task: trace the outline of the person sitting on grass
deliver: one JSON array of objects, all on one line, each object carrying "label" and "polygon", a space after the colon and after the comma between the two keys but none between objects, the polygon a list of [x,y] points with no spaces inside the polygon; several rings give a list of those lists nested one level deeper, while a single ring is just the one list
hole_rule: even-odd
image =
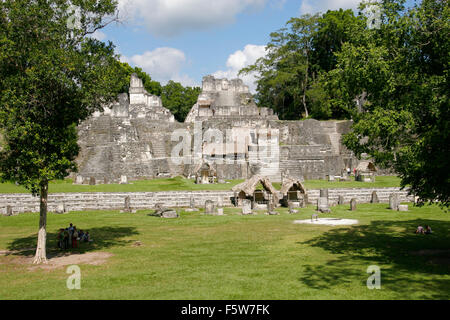
[{"label": "person sitting on grass", "polygon": [[430,226],[428,225],[427,225],[425,230],[425,234],[432,234],[432,231]]},{"label": "person sitting on grass", "polygon": [[90,236],[89,231],[86,231],[85,235],[84,236],[84,242],[93,242],[93,240],[91,240]]},{"label": "person sitting on grass", "polygon": [[415,233],[418,234],[425,234],[424,228],[422,226],[418,226],[418,227]]},{"label": "person sitting on grass", "polygon": [[80,230],[78,233],[78,239],[81,243],[82,242],[84,237],[84,233],[83,230]]},{"label": "person sitting on grass", "polygon": [[63,249],[64,247],[64,229],[61,228],[59,231],[58,236],[58,248]]},{"label": "person sitting on grass", "polygon": [[76,227],[73,228],[72,241],[72,248],[77,248],[78,246],[77,242],[78,238],[78,233]]},{"label": "person sitting on grass", "polygon": [[68,228],[64,230],[63,239],[63,244],[64,250],[68,249],[69,247],[69,233]]}]

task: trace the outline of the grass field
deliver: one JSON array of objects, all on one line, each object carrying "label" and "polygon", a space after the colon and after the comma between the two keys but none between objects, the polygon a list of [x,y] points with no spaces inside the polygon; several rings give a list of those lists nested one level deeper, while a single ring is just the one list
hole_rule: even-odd
[{"label": "grass field", "polygon": [[[450,299],[450,215],[437,207],[411,208],[411,212],[393,212],[388,210],[386,204],[372,205],[359,204],[357,212],[350,212],[347,206],[334,207],[331,216],[358,219],[360,224],[350,227],[335,227],[315,225],[294,225],[293,220],[310,218],[314,208],[301,209],[299,214],[289,215],[281,208],[279,216],[267,216],[263,214],[252,216],[240,216],[235,208],[225,208],[225,216],[204,216],[199,213],[181,213],[181,219],[168,220],[147,216],[152,211],[142,211],[135,214],[121,214],[117,212],[91,212],[50,215],[48,220],[49,242],[49,255],[56,255],[56,230],[72,222],[80,228],[89,230],[95,242],[90,245],[84,244],[75,252],[90,253],[110,253],[114,255],[101,265],[80,265],[82,275],[81,290],[68,290],[66,268],[62,267],[52,270],[30,270],[24,259],[33,254],[38,222],[38,214],[26,214],[10,217],[0,217],[0,249],[16,252],[0,256],[0,299]],[[371,264],[381,267],[381,290],[370,290],[366,287],[367,269]],[[426,236],[412,234],[419,224],[432,226],[434,233]],[[142,242],[142,246],[134,247],[136,241]]]},{"label": "grass field", "polygon": [[[231,190],[232,187],[244,181],[245,180],[229,180],[227,184],[213,184],[209,185],[195,184],[193,180],[186,179],[181,177],[175,177],[177,178],[135,181],[129,184],[124,185],[116,184],[98,185],[94,186],[86,185],[74,185],[72,180],[58,181],[52,182],[49,187],[49,193],[86,192],[146,192],[169,191],[221,190]],[[306,189],[335,188],[371,188],[400,187],[400,178],[391,176],[381,176],[376,178],[376,183],[368,183],[352,181],[342,182],[337,181],[331,182],[320,180],[309,180],[305,182]],[[9,183],[0,184],[0,194],[17,193],[28,193],[25,188]],[[274,186],[279,189],[281,187],[279,183],[274,183]]]}]

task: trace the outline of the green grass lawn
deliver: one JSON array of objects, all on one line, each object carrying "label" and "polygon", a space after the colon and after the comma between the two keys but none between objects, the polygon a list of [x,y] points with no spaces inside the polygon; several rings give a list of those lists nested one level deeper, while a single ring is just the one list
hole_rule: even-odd
[{"label": "green grass lawn", "polygon": [[[90,230],[94,243],[90,245],[85,244],[75,252],[108,252],[114,255],[103,265],[80,265],[82,274],[81,289],[71,291],[66,288],[67,273],[65,267],[52,270],[28,270],[29,265],[16,263],[26,255],[34,254],[32,249],[0,257],[0,299],[450,299],[450,236],[450,215],[437,207],[411,208],[411,212],[393,212],[388,210],[386,204],[368,205],[359,204],[357,212],[350,212],[347,205],[332,208],[332,214],[325,216],[358,219],[361,224],[349,227],[335,227],[315,225],[293,225],[294,220],[311,218],[314,208],[301,209],[299,214],[289,215],[281,208],[279,216],[239,216],[239,209],[225,208],[226,216],[217,217],[181,212],[181,219],[169,220],[148,216],[152,211],[142,211],[135,214],[121,214],[117,212],[75,212],[64,215],[50,215],[48,221],[49,241],[49,254],[55,254],[56,230],[72,222],[80,228]],[[38,214],[24,214],[19,216],[0,217],[0,250],[21,250],[35,246],[38,221]],[[365,272],[371,264],[381,267],[381,290],[370,290],[365,286],[369,275]],[[426,236],[412,234],[419,224],[432,226],[434,233]],[[139,240],[144,245],[137,247],[132,245]],[[417,255],[418,250],[425,254]]]},{"label": "green grass lawn", "polygon": [[[225,184],[197,185],[191,180],[180,177],[175,178],[135,181],[125,185],[116,184],[98,185],[94,186],[86,185],[74,185],[72,180],[58,181],[50,183],[49,190],[50,193],[91,192],[146,192],[169,191],[221,190],[228,190],[245,180],[230,180]],[[331,182],[320,180],[310,180],[304,182],[307,189],[336,188],[373,188],[396,187],[400,187],[400,178],[392,176],[381,176],[376,178],[376,183],[369,183],[352,181],[342,182],[337,181]],[[11,183],[0,184],[0,194],[17,193],[27,193],[26,189]],[[280,183],[274,183],[275,188],[280,189],[281,187]]]}]

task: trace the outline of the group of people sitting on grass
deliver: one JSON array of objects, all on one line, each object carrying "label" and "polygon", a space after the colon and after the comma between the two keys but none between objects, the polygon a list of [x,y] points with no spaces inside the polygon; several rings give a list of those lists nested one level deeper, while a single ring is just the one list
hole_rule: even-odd
[{"label": "group of people sitting on grass", "polygon": [[431,234],[432,232],[431,228],[428,224],[424,229],[422,226],[418,226],[417,230],[414,232],[417,234]]},{"label": "group of people sitting on grass", "polygon": [[90,235],[88,231],[84,232],[82,230],[78,231],[76,227],[71,222],[69,228],[60,228],[58,235],[58,248],[66,250],[70,248],[78,248],[78,241],[83,242],[92,242]]}]

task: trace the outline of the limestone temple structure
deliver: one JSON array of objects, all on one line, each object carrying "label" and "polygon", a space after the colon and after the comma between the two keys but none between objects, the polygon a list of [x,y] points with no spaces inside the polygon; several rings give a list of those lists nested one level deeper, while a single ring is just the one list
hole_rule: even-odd
[{"label": "limestone temple structure", "polygon": [[[116,103],[93,115],[79,126],[79,143],[81,151],[77,161],[80,172],[73,177],[77,183],[117,183],[142,179],[183,176],[205,182],[232,179],[245,179],[257,175],[267,177],[276,182],[287,176],[297,179],[323,179],[328,175],[340,175],[343,169],[357,167],[358,161],[341,143],[341,136],[350,130],[351,121],[280,121],[272,109],[257,107],[248,88],[240,79],[226,80],[207,76],[203,78],[202,91],[184,123],[177,122],[169,110],[163,107],[161,99],[146,92],[141,79],[132,74],[129,92],[120,95]],[[203,174],[209,178],[198,179]],[[205,163],[209,171],[205,173]]]}]

